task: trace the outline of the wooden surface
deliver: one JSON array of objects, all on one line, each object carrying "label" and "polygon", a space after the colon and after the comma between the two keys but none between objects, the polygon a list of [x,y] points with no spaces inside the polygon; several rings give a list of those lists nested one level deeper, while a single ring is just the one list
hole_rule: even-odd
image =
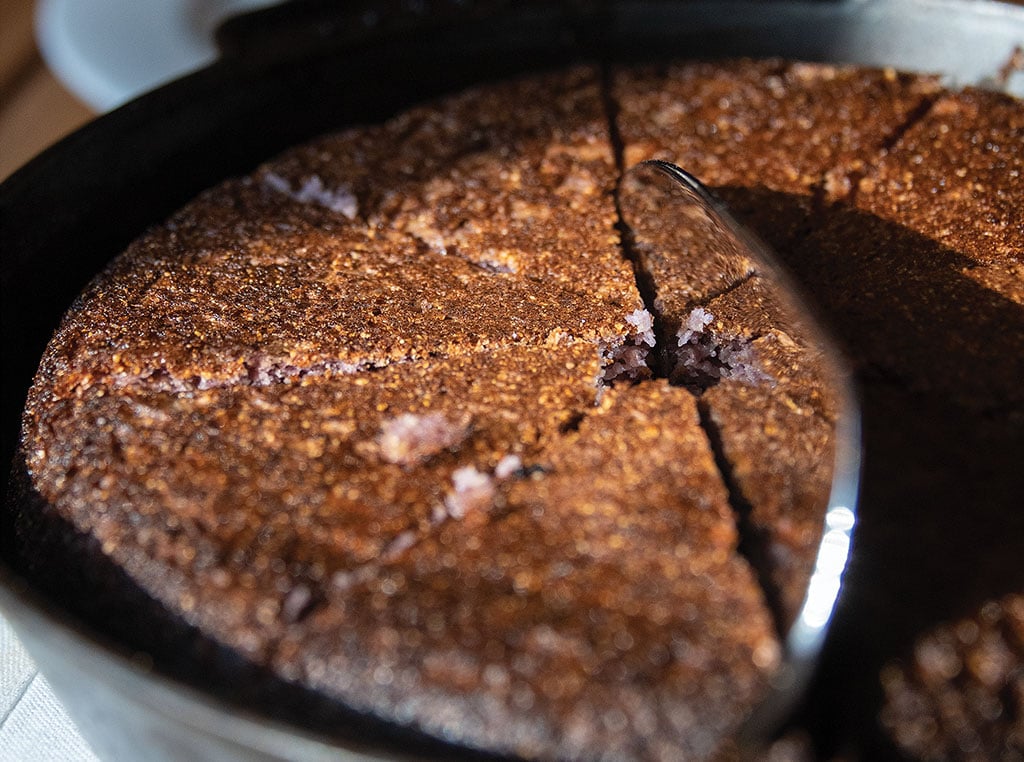
[{"label": "wooden surface", "polygon": [[91,119],[95,113],[64,88],[47,69],[36,49],[33,33],[33,0],[0,0],[0,181],[46,147]]}]

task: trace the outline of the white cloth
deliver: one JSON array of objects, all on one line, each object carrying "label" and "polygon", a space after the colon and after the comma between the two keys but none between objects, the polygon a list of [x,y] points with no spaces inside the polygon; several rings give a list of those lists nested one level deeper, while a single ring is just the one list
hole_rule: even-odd
[{"label": "white cloth", "polygon": [[97,758],[89,748],[8,624],[0,613],[0,762],[98,762]]}]

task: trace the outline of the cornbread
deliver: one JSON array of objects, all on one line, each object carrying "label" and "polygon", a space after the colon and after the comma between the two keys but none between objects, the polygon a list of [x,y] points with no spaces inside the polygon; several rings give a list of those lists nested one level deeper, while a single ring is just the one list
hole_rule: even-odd
[{"label": "cornbread", "polygon": [[[983,406],[1020,399],[1007,374],[972,396],[956,373],[938,380],[925,329],[904,339],[892,328],[917,318],[875,313],[905,285],[884,277],[898,262],[925,263],[932,246],[962,250],[971,290],[1005,302],[1020,296],[1020,194],[981,191],[953,180],[1020,169],[1021,106],[998,95],[944,91],[932,77],[824,65],[742,61],[572,70],[489,85],[410,109],[385,122],[319,138],[207,192],[141,237],[94,280],[69,311],[45,354],[26,406],[21,451],[36,513],[26,526],[49,522],[84,539],[86,579],[90,555],[125,572],[86,583],[103,606],[141,594],[176,622],[303,694],[310,706],[333,705],[467,749],[528,758],[679,759],[731,754],[731,736],[763,697],[782,659],[782,637],[799,610],[816,554],[831,471],[835,409],[814,345],[777,300],[777,286],[747,264],[653,256],[621,223],[618,187],[622,169],[648,157],[675,160],[721,194],[792,265],[866,378],[900,383],[877,394],[942,393]],[[969,359],[1010,351],[1017,336],[989,330],[983,347],[963,345]],[[1001,146],[1000,165],[961,150],[980,141]],[[148,647],[159,664],[174,648],[155,637]],[[948,282],[925,267],[909,286]],[[983,309],[963,325],[988,329],[992,317]],[[966,290],[935,291],[963,307]],[[844,245],[876,236],[890,248]],[[202,664],[204,651],[173,655]],[[858,288],[866,267],[873,287]]]}]

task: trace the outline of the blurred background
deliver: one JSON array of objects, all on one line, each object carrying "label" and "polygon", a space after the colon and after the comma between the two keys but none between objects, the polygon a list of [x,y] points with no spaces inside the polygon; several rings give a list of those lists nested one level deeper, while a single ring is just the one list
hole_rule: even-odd
[{"label": "blurred background", "polygon": [[139,94],[213,61],[216,55],[212,31],[225,17],[281,0],[1,0],[0,5],[0,181],[37,153],[95,116],[120,105]]},{"label": "blurred background", "polygon": [[41,150],[86,122],[94,115],[95,111],[69,92],[46,67],[35,43],[33,19],[35,0],[4,0],[0,5],[0,179],[4,178]]}]

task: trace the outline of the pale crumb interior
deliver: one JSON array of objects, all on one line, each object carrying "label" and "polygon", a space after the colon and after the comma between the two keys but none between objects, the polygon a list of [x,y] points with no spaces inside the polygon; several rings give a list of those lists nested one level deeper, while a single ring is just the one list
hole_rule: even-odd
[{"label": "pale crumb interior", "polygon": [[760,369],[755,350],[750,339],[739,337],[727,337],[719,335],[712,327],[714,315],[702,307],[697,307],[691,311],[686,321],[677,332],[677,345],[671,352],[670,380],[674,383],[703,389],[714,385],[722,379],[736,379],[752,385],[773,381],[771,377]]}]

